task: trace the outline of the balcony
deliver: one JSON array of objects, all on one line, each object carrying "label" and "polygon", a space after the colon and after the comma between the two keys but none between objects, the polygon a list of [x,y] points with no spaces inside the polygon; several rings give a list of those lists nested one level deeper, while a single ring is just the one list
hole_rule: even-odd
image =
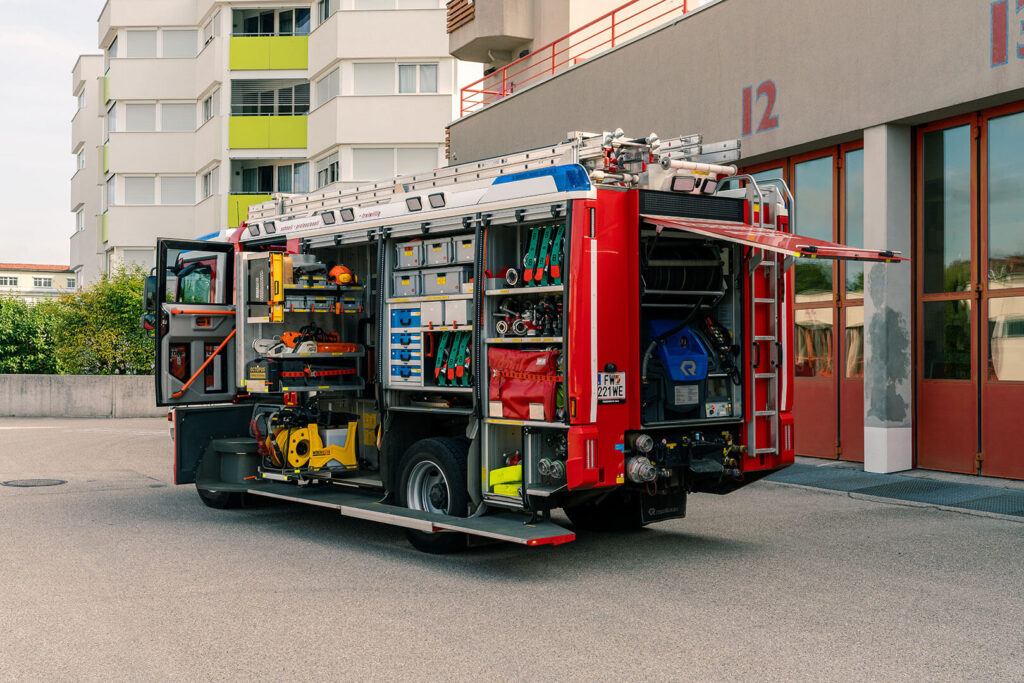
[{"label": "balcony", "polygon": [[232,36],[230,40],[230,52],[229,69],[234,70],[305,70],[308,65],[308,36]]},{"label": "balcony", "polygon": [[294,116],[231,116],[229,123],[229,149],[304,149],[307,145],[307,117],[303,115]]},{"label": "balcony", "polygon": [[117,100],[181,100],[196,99],[202,90],[197,84],[195,60],[191,59],[141,58],[116,58],[110,60],[107,98]]},{"label": "balcony", "polygon": [[[139,0],[107,0],[98,19],[98,45],[104,46],[108,45],[118,27],[191,26],[195,26],[197,16],[197,2],[139,2]],[[202,0],[198,4],[210,5],[206,0]]]},{"label": "balcony", "polygon": [[534,40],[533,21],[533,0],[492,0],[480,3],[474,2],[467,13],[464,0],[454,0],[447,5],[448,13],[449,53],[458,59],[490,64],[499,54],[509,60],[519,49]]},{"label": "balcony", "polygon": [[154,246],[158,238],[170,238],[195,239],[195,225],[196,205],[178,206],[126,206],[116,205],[110,207],[106,213],[101,216],[101,241],[120,246]]},{"label": "balcony", "polygon": [[195,133],[191,132],[116,132],[109,135],[108,153],[115,166],[116,172],[120,174],[187,173],[195,173],[199,166],[196,162]]},{"label": "balcony", "polygon": [[248,211],[248,207],[271,199],[271,194],[232,194],[228,196],[228,213],[227,228],[237,228],[241,223],[247,219]]},{"label": "balcony", "polygon": [[444,56],[448,54],[448,47],[443,30],[445,12],[439,9],[393,11],[337,11],[325,22],[316,28],[310,36],[309,53],[310,74],[317,74],[334,62],[342,55],[347,59],[421,59],[431,56]]}]

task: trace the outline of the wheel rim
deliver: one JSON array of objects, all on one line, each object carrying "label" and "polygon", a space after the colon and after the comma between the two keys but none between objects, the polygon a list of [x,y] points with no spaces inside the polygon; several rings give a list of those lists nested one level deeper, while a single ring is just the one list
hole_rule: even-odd
[{"label": "wheel rim", "polygon": [[406,486],[406,500],[409,508],[440,514],[447,515],[450,502],[450,488],[444,474],[436,464],[430,461],[421,461],[415,465],[410,473]]}]

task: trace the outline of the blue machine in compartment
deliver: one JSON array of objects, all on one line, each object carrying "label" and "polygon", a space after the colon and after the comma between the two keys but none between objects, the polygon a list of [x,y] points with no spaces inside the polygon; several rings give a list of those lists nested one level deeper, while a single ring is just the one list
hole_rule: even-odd
[{"label": "blue machine in compartment", "polygon": [[[709,365],[709,351],[694,330],[689,326],[685,326],[667,338],[656,347],[655,355],[662,363],[672,382],[687,382],[702,381],[707,378]],[[679,326],[680,320],[657,320],[650,322],[651,339],[658,338]]]}]

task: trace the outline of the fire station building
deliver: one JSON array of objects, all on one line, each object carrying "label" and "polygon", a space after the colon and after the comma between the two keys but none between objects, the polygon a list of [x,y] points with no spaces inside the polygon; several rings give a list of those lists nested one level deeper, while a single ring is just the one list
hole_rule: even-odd
[{"label": "fire station building", "polygon": [[[1024,479],[1024,443],[1015,432],[1024,409],[1024,5],[1018,0],[712,0],[641,0],[596,8],[587,21],[578,18],[581,2],[538,0],[452,0],[448,5],[450,52],[458,58],[485,62],[485,77],[462,91],[462,116],[450,125],[451,161],[464,162],[561,141],[569,130],[602,131],[621,128],[632,136],[702,134],[705,143],[740,139],[743,171],[758,178],[783,177],[797,197],[796,232],[853,246],[873,245],[899,251],[911,261],[895,266],[803,261],[796,265],[796,448],[799,455],[864,462],[867,470],[884,472],[918,468]],[[545,13],[563,5],[564,36],[536,38],[541,2]]]}]

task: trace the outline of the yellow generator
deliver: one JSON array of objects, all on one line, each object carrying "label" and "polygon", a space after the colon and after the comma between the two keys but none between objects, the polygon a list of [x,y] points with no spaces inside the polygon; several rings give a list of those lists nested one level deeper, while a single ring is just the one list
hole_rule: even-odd
[{"label": "yellow generator", "polygon": [[346,426],[327,427],[312,423],[299,427],[283,427],[276,429],[268,440],[267,446],[270,451],[285,457],[285,466],[292,468],[308,468],[313,470],[328,469],[340,469],[353,470],[357,468],[357,439],[358,421],[349,421]]}]

